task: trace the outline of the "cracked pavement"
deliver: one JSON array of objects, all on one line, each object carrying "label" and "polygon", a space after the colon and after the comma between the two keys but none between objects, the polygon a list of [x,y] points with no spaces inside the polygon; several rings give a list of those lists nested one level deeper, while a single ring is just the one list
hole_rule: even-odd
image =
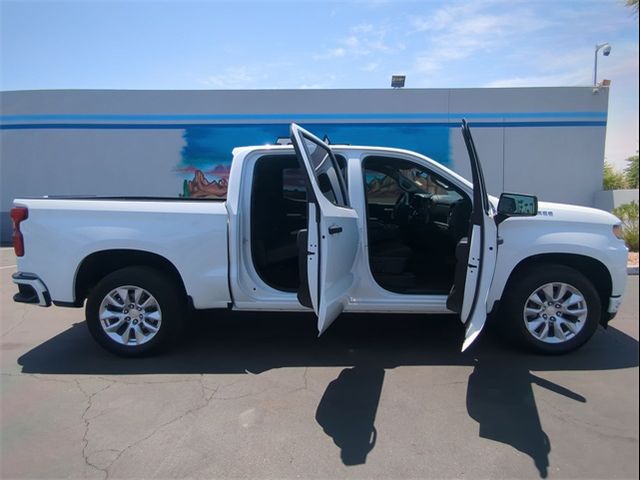
[{"label": "cracked pavement", "polygon": [[[467,353],[459,353],[462,328],[448,316],[425,320],[417,316],[348,316],[340,319],[318,340],[312,316],[275,314],[225,314],[195,318],[189,325],[184,341],[165,356],[127,360],[105,353],[92,341],[84,325],[82,309],[42,308],[12,303],[11,267],[0,270],[0,394],[0,478],[85,478],[89,479],[162,478],[540,478],[638,478],[638,277],[631,277],[623,310],[606,332],[601,329],[584,349],[564,357],[540,357],[517,352],[489,334]],[[1,266],[15,264],[11,249],[0,249]]]}]

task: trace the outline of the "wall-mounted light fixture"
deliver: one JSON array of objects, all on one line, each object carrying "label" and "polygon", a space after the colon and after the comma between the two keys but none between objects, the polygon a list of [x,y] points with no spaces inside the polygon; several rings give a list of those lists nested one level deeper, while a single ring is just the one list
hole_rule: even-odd
[{"label": "wall-mounted light fixture", "polygon": [[392,75],[391,82],[391,87],[394,88],[403,88],[405,85],[406,76],[404,75]]}]

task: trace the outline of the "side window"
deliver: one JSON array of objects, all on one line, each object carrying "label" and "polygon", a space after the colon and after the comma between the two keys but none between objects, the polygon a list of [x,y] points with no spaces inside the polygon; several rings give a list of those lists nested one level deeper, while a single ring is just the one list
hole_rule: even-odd
[{"label": "side window", "polygon": [[396,180],[387,174],[373,170],[365,169],[365,184],[367,203],[384,204],[394,205],[403,192]]},{"label": "side window", "polygon": [[432,198],[441,200],[445,203],[452,203],[463,198],[463,194],[455,187],[435,173],[420,165],[407,160],[388,157],[377,157],[373,156],[365,159],[364,164],[365,185],[368,202],[382,204],[394,203],[405,192],[411,194],[422,194]]},{"label": "side window", "polygon": [[323,144],[321,145],[314,142],[303,136],[303,145],[310,160],[311,166],[321,191],[328,200],[335,205],[340,206],[348,206],[348,201],[346,191],[346,187],[343,182],[341,176],[338,163],[335,158],[330,152],[329,147]]},{"label": "side window", "polygon": [[400,175],[408,179],[424,193],[434,196],[443,197],[450,197],[451,202],[463,198],[449,183],[434,175],[422,167],[417,165],[412,168],[404,169],[399,170]]}]

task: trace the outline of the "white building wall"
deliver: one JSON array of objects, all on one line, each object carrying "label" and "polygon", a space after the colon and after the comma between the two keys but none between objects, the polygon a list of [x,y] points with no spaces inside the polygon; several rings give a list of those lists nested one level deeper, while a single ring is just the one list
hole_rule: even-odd
[{"label": "white building wall", "polygon": [[597,208],[611,212],[616,208],[622,205],[634,202],[639,203],[639,189],[620,189],[618,190],[605,190],[596,192],[594,206]]},{"label": "white building wall", "polygon": [[327,134],[334,143],[385,145],[413,149],[430,156],[469,178],[468,159],[458,126],[462,117],[470,121],[490,192],[497,195],[503,191],[533,193],[546,200],[593,205],[595,193],[601,189],[608,99],[607,88],[594,95],[591,87],[474,89],[203,91],[37,91],[3,92],[0,97],[0,207],[2,240],[10,238],[8,214],[13,197],[52,194],[141,195],[176,196],[182,193],[182,184],[193,176],[193,170],[202,170],[209,181],[225,175],[212,167],[229,161],[232,146],[271,142],[288,133],[288,122],[297,121],[320,135]]}]

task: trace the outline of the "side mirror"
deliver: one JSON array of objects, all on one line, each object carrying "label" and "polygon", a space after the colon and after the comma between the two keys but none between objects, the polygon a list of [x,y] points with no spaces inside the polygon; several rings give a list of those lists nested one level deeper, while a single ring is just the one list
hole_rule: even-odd
[{"label": "side mirror", "polygon": [[498,207],[498,214],[505,217],[524,216],[536,216],[538,212],[538,200],[536,196],[523,194],[502,193],[499,200]]}]

